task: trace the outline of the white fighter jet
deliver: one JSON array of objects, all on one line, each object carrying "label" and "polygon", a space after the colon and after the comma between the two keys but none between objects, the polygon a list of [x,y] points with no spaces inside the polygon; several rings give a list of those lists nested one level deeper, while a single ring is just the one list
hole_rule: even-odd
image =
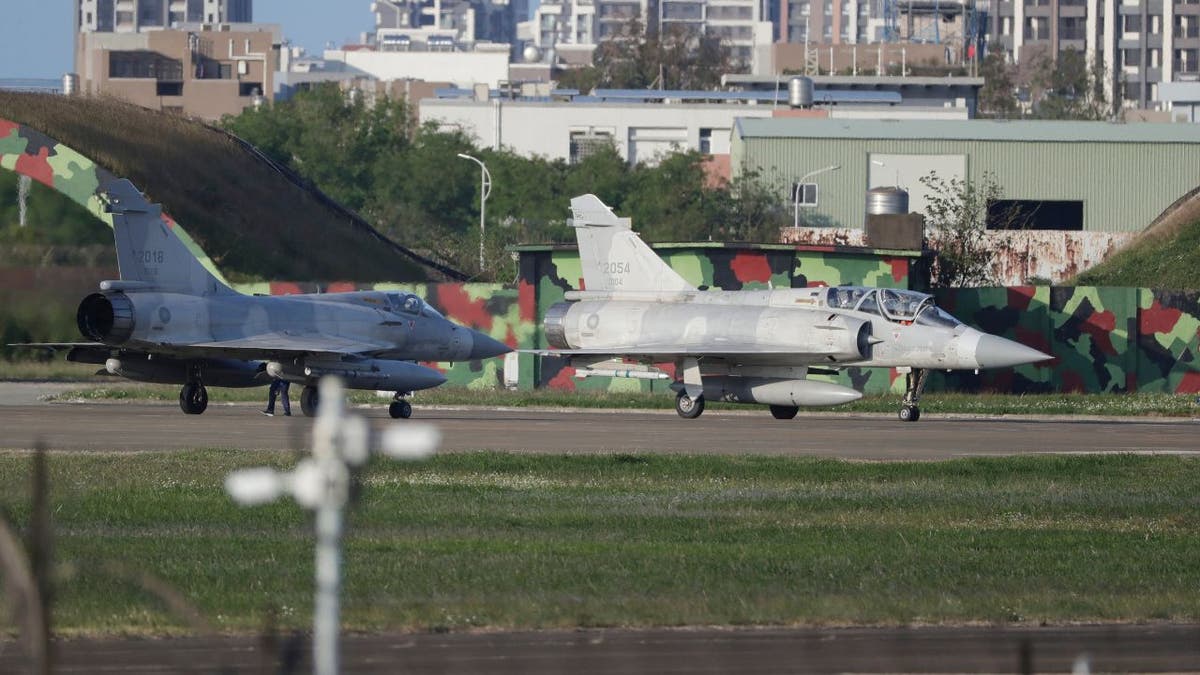
[{"label": "white fighter jet", "polygon": [[735,291],[699,290],[670,268],[631,230],[630,219],[617,217],[605,204],[591,194],[573,198],[571,206],[586,290],[567,292],[566,301],[548,308],[543,323],[550,350],[537,350],[541,356],[567,357],[579,375],[663,379],[670,377],[655,364],[675,364],[676,410],[681,417],[694,418],[702,413],[706,400],[768,405],[776,419],[793,419],[800,406],[831,406],[857,400],[862,393],[844,385],[807,378],[809,374],[824,373],[851,366],[899,368],[906,373],[906,391],[898,414],[902,421],[916,421],[920,415],[919,403],[929,370],[1004,368],[1053,358],[1030,347],[971,328],[935,305],[933,296],[908,290],[860,287],[798,288]]}]

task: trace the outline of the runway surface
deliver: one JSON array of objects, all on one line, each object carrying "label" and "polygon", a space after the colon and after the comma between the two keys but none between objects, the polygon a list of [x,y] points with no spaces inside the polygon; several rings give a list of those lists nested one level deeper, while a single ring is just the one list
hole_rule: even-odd
[{"label": "runway surface", "polygon": [[[723,673],[755,674],[855,672],[959,672],[1071,672],[1076,665],[1086,665],[1084,672],[1194,672],[1200,669],[1200,626],[1151,625],[1143,626],[1088,626],[1035,628],[971,627],[784,629],[587,630],[502,633],[350,636],[343,639],[343,672],[436,675],[487,673],[491,675]],[[58,643],[58,673],[151,672],[279,672],[263,666],[266,654],[290,652],[301,673],[311,670],[307,640],[302,636],[267,646],[259,638],[195,638],[164,640],[69,640]],[[0,665],[19,666],[15,646],[0,644]]]},{"label": "runway surface", "polygon": [[[605,630],[346,636],[344,654],[346,673],[650,673],[972,672],[1069,672],[1084,658],[1092,672],[1200,672],[1200,625],[1116,625],[1033,628],[985,627]],[[925,460],[1023,453],[1088,452],[1153,452],[1200,454],[1200,423],[1196,420],[1091,420],[946,417],[930,409],[917,424],[903,424],[890,415],[815,414],[781,422],[762,412],[709,412],[696,420],[681,420],[673,412],[433,409],[417,405],[413,420],[390,420],[382,405],[359,410],[377,427],[418,423],[437,424],[444,436],[440,452],[488,450],[543,453],[601,453],[624,452],[727,453],[833,457],[866,460]],[[225,447],[253,450],[304,447],[313,421],[302,416],[266,418],[252,404],[214,405],[202,416],[186,416],[171,404],[123,403],[38,403],[43,388],[0,384],[0,448],[26,449],[39,439],[53,450],[127,452]],[[266,653],[279,653],[280,644],[266,652],[255,637],[220,637],[158,640],[67,640],[58,644],[58,672],[259,672]],[[22,666],[21,648],[0,638],[0,672]],[[291,647],[303,673],[309,669],[307,641],[301,635]]]},{"label": "runway surface", "polygon": [[[430,409],[417,406],[412,420],[391,420],[382,405],[359,410],[378,428],[419,422],[437,425],[444,435],[439,452],[487,450],[540,453],[599,453],[634,452],[753,454],[833,457],[866,460],[927,460],[1026,453],[1081,453],[1153,452],[1200,454],[1200,422],[1193,420],[1096,420],[985,418],[949,418],[929,410],[918,423],[902,423],[890,415],[808,414],[789,421],[774,420],[767,412],[707,412],[697,420],[683,420],[672,412],[497,409]],[[202,416],[183,415],[176,405],[136,403],[32,403],[0,399],[0,448],[25,450],[40,440],[52,449],[74,451],[143,451],[205,448],[282,449],[304,447],[313,420],[298,416],[266,418],[252,404],[212,405]]]}]

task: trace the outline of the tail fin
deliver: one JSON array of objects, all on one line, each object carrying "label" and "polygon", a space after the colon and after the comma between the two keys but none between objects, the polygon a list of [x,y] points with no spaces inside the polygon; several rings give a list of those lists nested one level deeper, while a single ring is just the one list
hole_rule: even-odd
[{"label": "tail fin", "polygon": [[617,217],[612,210],[591,193],[571,199],[571,207],[586,291],[673,291],[696,290],[648,247],[631,229],[631,219]]},{"label": "tail fin", "polygon": [[107,205],[106,209],[111,215],[121,280],[140,282],[155,290],[200,295],[212,295],[234,293],[231,289],[204,267],[188,248],[175,229],[176,225],[163,219],[161,206],[149,203],[131,182],[121,179],[106,187]]}]

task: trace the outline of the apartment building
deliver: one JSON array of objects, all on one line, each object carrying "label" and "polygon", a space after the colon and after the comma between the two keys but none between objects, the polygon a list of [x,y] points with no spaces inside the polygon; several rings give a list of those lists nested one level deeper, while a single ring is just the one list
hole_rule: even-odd
[{"label": "apartment building", "polygon": [[252,0],[76,0],[76,32],[133,33],[148,29],[165,28],[184,23],[248,23],[253,21]]},{"label": "apartment building", "polygon": [[184,24],[176,28],[134,32],[81,32],[76,35],[75,65],[81,95],[114,95],[147,108],[191,116],[214,121],[227,114],[235,114],[271,96],[278,67],[281,38],[279,26],[262,24]]},{"label": "apartment building", "polygon": [[1019,2],[1000,2],[988,25],[991,44],[1002,46],[1018,64],[1039,52],[1052,53],[1067,49],[1075,49],[1100,58],[1107,67],[1109,79],[1106,85],[1111,97],[1127,108],[1158,109],[1169,107],[1160,99],[1159,84],[1197,81],[1200,77],[1200,0],[1023,0]]}]

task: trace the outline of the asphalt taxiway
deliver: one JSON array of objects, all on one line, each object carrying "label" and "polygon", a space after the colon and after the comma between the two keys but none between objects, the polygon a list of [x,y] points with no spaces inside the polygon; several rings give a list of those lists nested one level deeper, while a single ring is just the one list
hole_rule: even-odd
[{"label": "asphalt taxiway", "polygon": [[[610,673],[1011,672],[1068,672],[1084,663],[1091,671],[1200,672],[1200,626],[1163,624],[1047,627],[820,628],[604,630],[345,636],[344,673]],[[927,460],[1027,453],[1107,453],[1138,452],[1200,454],[1200,420],[950,417],[927,408],[920,422],[905,424],[888,415],[812,414],[781,422],[764,413],[712,411],[695,420],[683,420],[671,412],[422,407],[418,400],[413,420],[391,420],[382,405],[359,409],[377,427],[418,423],[437,424],[444,436],[439,452],[485,450],[543,453],[604,453],[627,452],[718,453],[834,457],[863,460]],[[253,404],[213,404],[203,416],[183,415],[175,405],[142,403],[47,403],[36,400],[45,388],[0,384],[0,448],[28,449],[38,442],[58,451],[134,452],[207,448],[290,449],[305,447],[312,420],[300,416],[267,418]],[[165,640],[67,640],[58,644],[57,672],[259,672],[268,653],[255,637],[197,637]],[[22,664],[19,646],[0,639],[0,671]],[[309,645],[302,637],[292,644],[292,654],[306,671]]]},{"label": "asphalt taxiway", "polygon": [[[1200,669],[1200,625],[1099,626],[1017,627],[816,628],[608,630],[346,636],[342,639],[343,673],[365,673],[531,675],[570,673],[577,675],[609,673],[642,674],[754,674],[854,672],[866,673],[1139,672],[1195,672]],[[66,640],[57,644],[57,673],[149,672],[279,672],[276,659],[266,655],[283,653],[298,673],[310,670],[309,645],[302,636],[271,641],[246,637],[189,638],[166,640]],[[10,645],[9,665],[19,665],[16,645]],[[0,668],[6,661],[0,650]]]},{"label": "asphalt taxiway", "polygon": [[[1029,418],[970,418],[941,416],[930,408],[917,423],[902,423],[892,415],[812,414],[785,421],[772,419],[767,413],[710,411],[694,421],[681,419],[671,411],[609,411],[472,408],[468,409],[424,408],[417,402],[412,420],[391,420],[383,405],[358,409],[376,426],[433,423],[444,433],[439,452],[488,450],[537,453],[605,453],[628,452],[752,454],[832,457],[862,460],[927,460],[1032,453],[1157,453],[1200,454],[1200,422],[1192,420]],[[265,418],[253,404],[212,405],[202,416],[184,415],[175,405],[142,403],[49,403],[0,398],[0,449],[27,449],[39,441],[51,449],[70,451],[144,451],[206,448],[283,449],[305,447],[312,420],[300,416]]]}]

